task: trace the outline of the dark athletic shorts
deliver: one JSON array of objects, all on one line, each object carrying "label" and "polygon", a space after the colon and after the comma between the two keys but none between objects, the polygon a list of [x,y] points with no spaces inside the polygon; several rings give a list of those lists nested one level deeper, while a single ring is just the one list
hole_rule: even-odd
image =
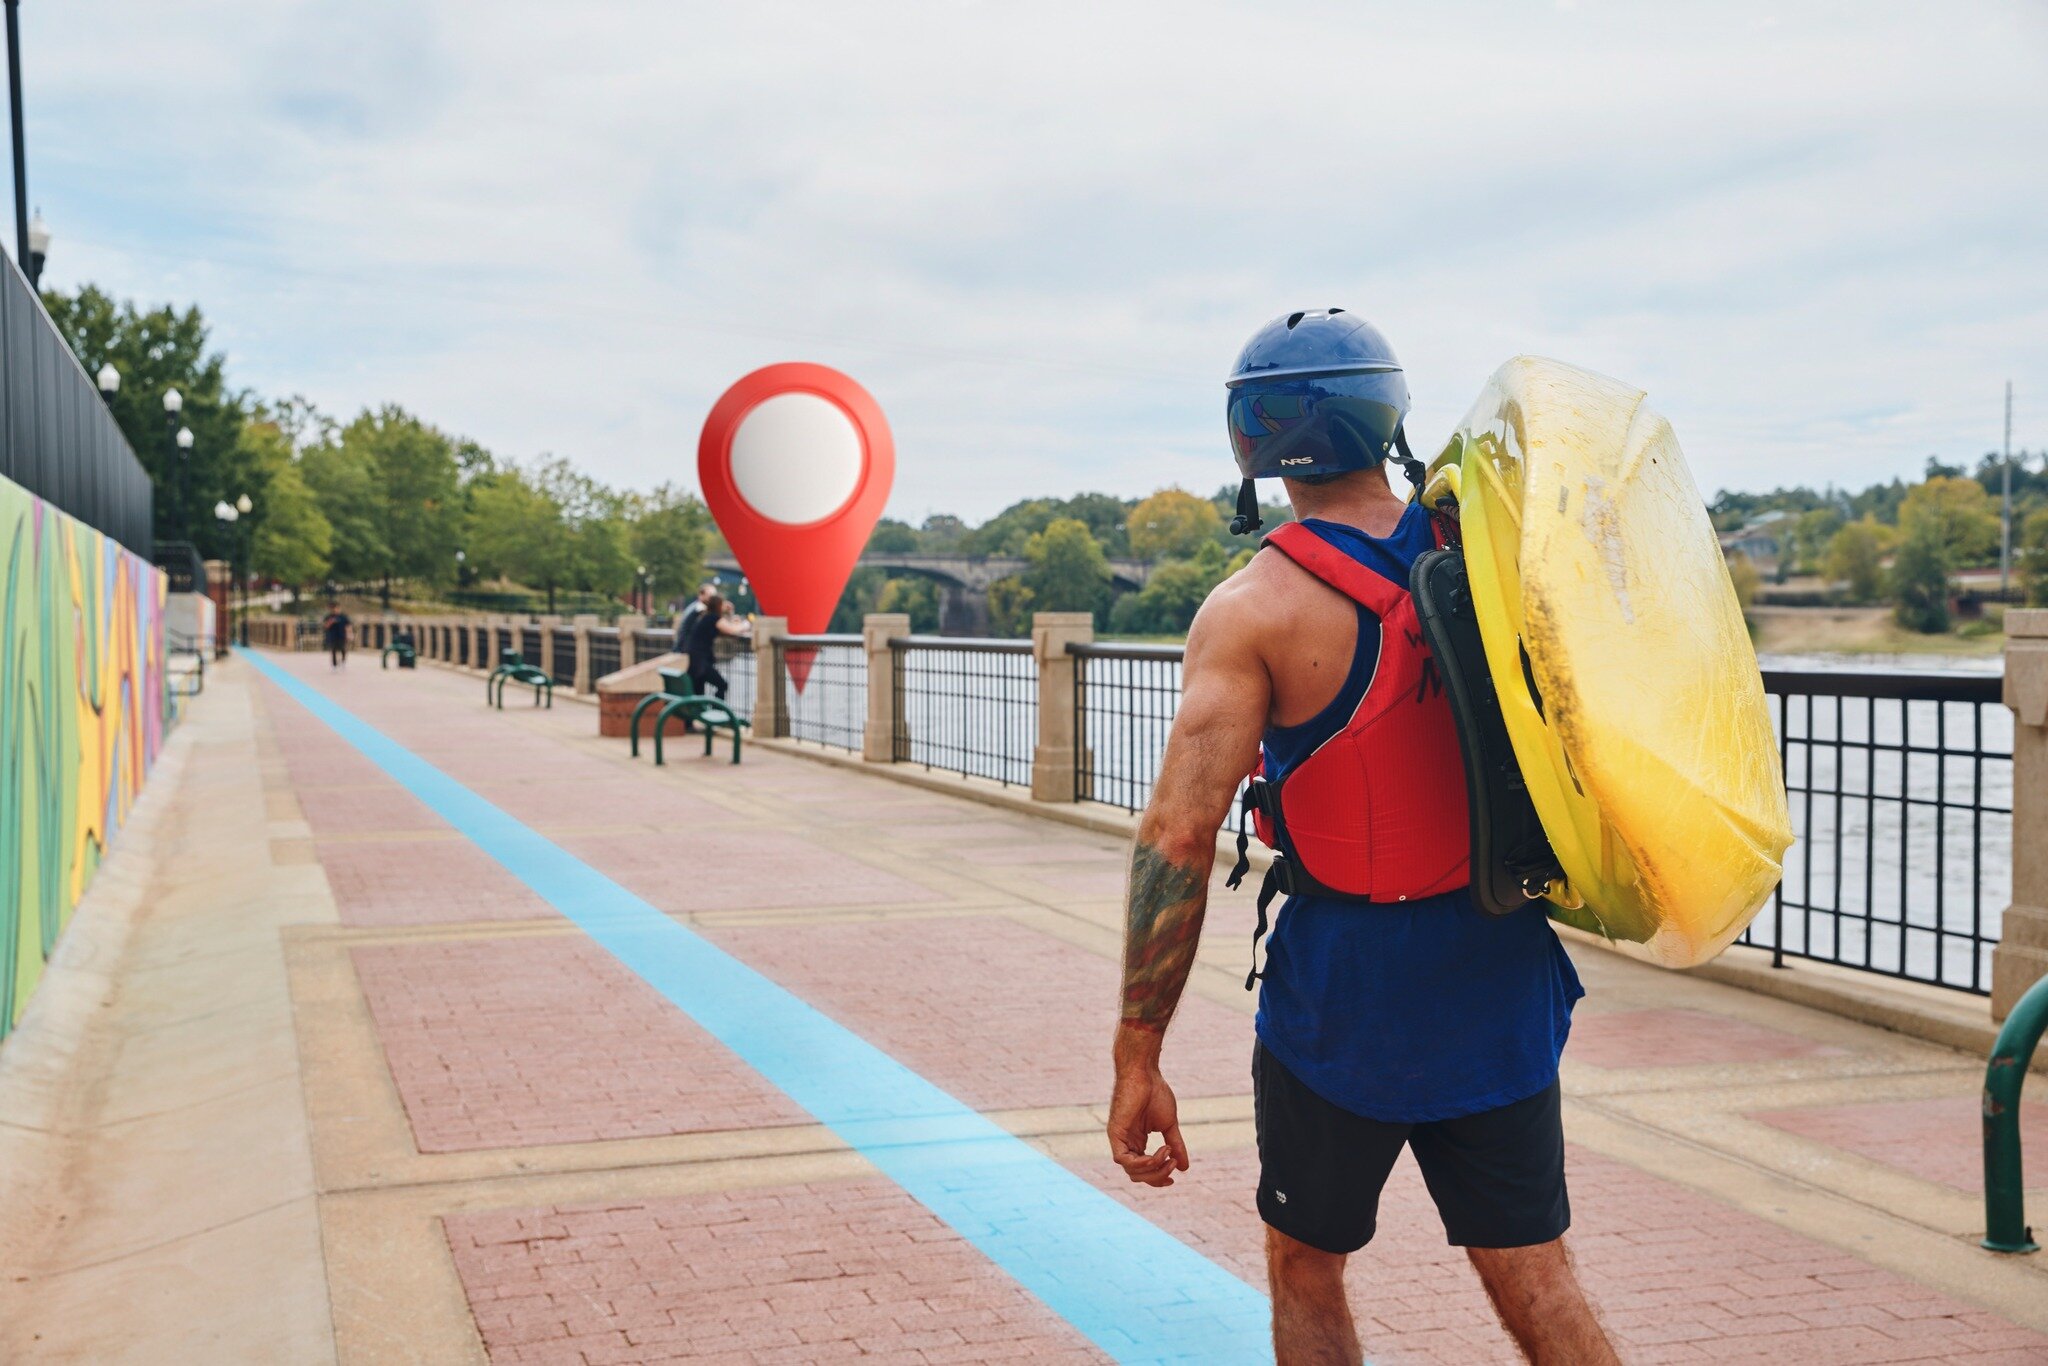
[{"label": "dark athletic shorts", "polygon": [[1257,1140],[1261,1163],[1257,1207],[1266,1224],[1305,1244],[1340,1255],[1364,1246],[1375,1233],[1380,1192],[1404,1144],[1411,1146],[1452,1245],[1488,1248],[1531,1246],[1559,1238],[1571,1223],[1564,1171],[1559,1087],[1556,1081],[1534,1096],[1470,1116],[1416,1124],[1387,1123],[1358,1116],[1331,1103],[1309,1089],[1261,1045],[1256,1049],[1253,1068]]}]

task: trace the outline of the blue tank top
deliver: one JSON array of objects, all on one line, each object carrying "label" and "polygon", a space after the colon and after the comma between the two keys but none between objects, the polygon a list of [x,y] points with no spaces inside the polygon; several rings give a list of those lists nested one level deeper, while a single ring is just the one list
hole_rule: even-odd
[{"label": "blue tank top", "polygon": [[[1478,1113],[1537,1094],[1555,1078],[1574,1003],[1584,991],[1539,902],[1499,919],[1482,913],[1462,890],[1419,901],[1370,905],[1306,895],[1284,901],[1268,944],[1256,1028],[1263,1045],[1310,1089],[1344,1110],[1383,1122],[1418,1123]],[[1280,776],[1341,728],[1369,687],[1379,654],[1379,622],[1360,606],[1357,647],[1345,684],[1334,702],[1305,724],[1269,729],[1264,738],[1266,772]],[[1434,544],[1428,514],[1411,504],[1390,536],[1380,539],[1338,524],[1308,518],[1304,524],[1331,545],[1405,588],[1411,565]],[[1457,765],[1462,758],[1451,751],[1442,762]]]}]

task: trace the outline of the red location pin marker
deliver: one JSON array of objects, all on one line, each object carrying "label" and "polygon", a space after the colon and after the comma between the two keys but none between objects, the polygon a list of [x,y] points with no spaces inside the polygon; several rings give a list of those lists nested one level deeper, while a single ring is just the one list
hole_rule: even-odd
[{"label": "red location pin marker", "polygon": [[[783,363],[758,369],[737,381],[713,404],[699,440],[699,477],[705,500],[765,613],[786,617],[793,635],[825,632],[855,564],[886,504],[894,474],[893,438],[877,402],[858,383],[834,369],[809,363]],[[808,674],[811,652],[792,651],[785,657],[799,692]]]}]

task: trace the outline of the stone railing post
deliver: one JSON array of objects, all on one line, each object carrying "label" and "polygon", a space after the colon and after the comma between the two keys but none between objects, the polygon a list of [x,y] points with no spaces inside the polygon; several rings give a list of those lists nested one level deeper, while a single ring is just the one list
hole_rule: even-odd
[{"label": "stone railing post", "polygon": [[1067,645],[1093,643],[1093,614],[1086,612],[1037,612],[1032,619],[1032,644],[1037,673],[1037,739],[1032,762],[1032,796],[1037,801],[1074,802],[1079,796],[1075,758],[1077,718],[1075,690],[1075,659],[1067,650]]},{"label": "stone railing post", "polygon": [[2048,976],[2048,609],[2010,610],[2006,614],[2004,701],[2014,714],[2012,829],[2012,904],[2004,911],[2000,941],[1993,953],[1991,1010],[1993,1021],[2003,1020],[2033,982]]},{"label": "stone railing post", "polygon": [[765,738],[786,737],[789,733],[786,680],[777,643],[789,634],[786,617],[755,616],[753,627],[753,639],[756,656],[756,696],[751,722],[754,735]]},{"label": "stone railing post", "polygon": [[620,665],[622,669],[630,667],[638,662],[637,647],[637,633],[646,627],[647,617],[643,614],[623,614],[615,620],[620,634]]},{"label": "stone railing post", "polygon": [[867,708],[863,736],[863,759],[869,762],[892,763],[896,752],[896,736],[900,720],[895,683],[894,655],[889,643],[892,638],[910,635],[911,620],[908,614],[868,614],[863,620],[863,640],[867,666],[866,685]]},{"label": "stone railing post", "polygon": [[554,629],[562,623],[560,614],[548,614],[537,617],[540,634],[540,669],[552,677],[554,673],[555,653]]},{"label": "stone railing post", "polygon": [[574,634],[575,663],[572,690],[576,694],[589,694],[593,689],[593,681],[591,677],[589,631],[599,624],[596,614],[577,614],[572,619]]}]

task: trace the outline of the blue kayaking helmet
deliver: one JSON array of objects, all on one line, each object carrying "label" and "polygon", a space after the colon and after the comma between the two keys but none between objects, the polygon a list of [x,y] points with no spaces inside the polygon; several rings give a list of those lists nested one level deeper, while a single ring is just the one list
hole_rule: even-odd
[{"label": "blue kayaking helmet", "polygon": [[1361,316],[1336,308],[1292,312],[1265,324],[1244,346],[1226,383],[1226,422],[1242,479],[1233,535],[1261,528],[1254,480],[1269,477],[1314,478],[1373,468],[1398,448],[1409,459],[1401,426],[1410,403],[1404,372],[1384,336]]}]

